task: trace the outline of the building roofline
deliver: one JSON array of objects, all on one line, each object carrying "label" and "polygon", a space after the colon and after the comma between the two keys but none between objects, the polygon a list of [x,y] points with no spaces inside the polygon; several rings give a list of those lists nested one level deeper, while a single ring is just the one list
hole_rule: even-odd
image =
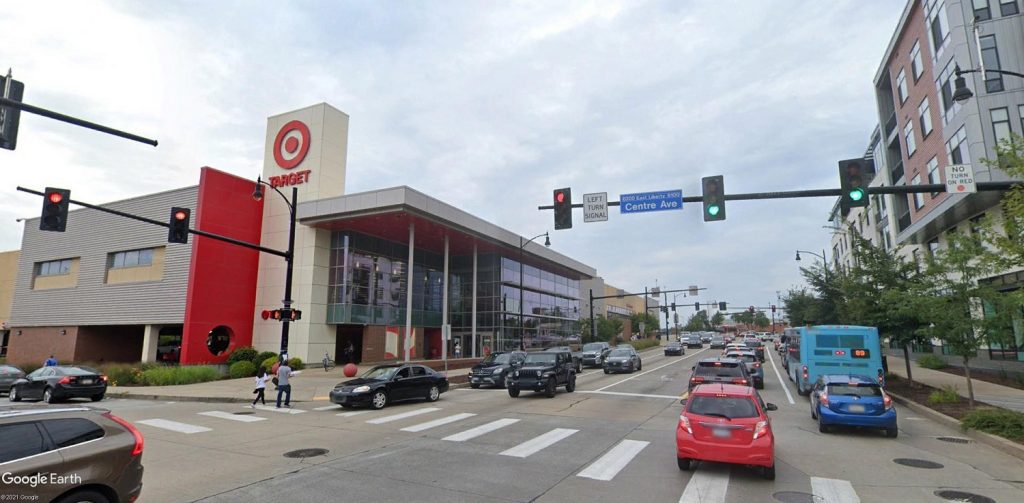
[{"label": "building roofline", "polygon": [[887,46],[880,64],[873,79],[873,83],[877,86],[888,67],[888,63],[892,60],[892,54],[898,40],[903,33],[912,8],[918,0],[908,0],[905,6],[898,23]]}]

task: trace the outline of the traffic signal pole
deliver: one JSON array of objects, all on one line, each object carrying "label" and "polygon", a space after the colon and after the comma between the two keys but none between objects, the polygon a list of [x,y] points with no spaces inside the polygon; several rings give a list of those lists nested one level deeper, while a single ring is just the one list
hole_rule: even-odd
[{"label": "traffic signal pole", "polygon": [[0,96],[0,106],[5,106],[79,126],[120,137],[154,146],[158,145],[157,141],[87,121],[27,104],[19,101]]}]

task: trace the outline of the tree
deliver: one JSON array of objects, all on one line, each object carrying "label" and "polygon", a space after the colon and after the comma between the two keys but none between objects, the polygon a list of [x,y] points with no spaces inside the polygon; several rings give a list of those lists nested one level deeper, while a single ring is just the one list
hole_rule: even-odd
[{"label": "tree", "polygon": [[721,311],[716,311],[716,313],[712,316],[710,320],[710,324],[713,329],[721,325],[725,321],[725,317]]},{"label": "tree", "polygon": [[641,333],[639,329],[640,323],[644,323],[645,332],[649,333],[652,332],[656,332],[660,329],[659,318],[658,316],[647,313],[635,313],[630,316],[633,330],[642,337],[647,337],[646,333]]},{"label": "tree", "polygon": [[800,271],[809,285],[817,292],[817,300],[816,307],[812,312],[814,318],[810,320],[815,324],[835,324],[839,322],[839,313],[840,307],[844,302],[841,286],[844,281],[846,274],[841,270],[830,270],[816,264],[806,268],[801,267]]},{"label": "tree", "polygon": [[770,325],[770,321],[763,311],[757,311],[753,317],[753,323],[756,327],[761,328],[765,328]]},{"label": "tree", "polygon": [[[1002,218],[997,220],[994,215],[989,214],[980,229],[983,241],[990,244],[997,252],[988,254],[987,258],[996,270],[1024,267],[1024,186],[1018,185],[1003,194],[1001,202]],[[982,163],[992,168],[997,168],[1006,172],[1011,179],[1024,180],[1024,138],[1012,133],[1009,138],[1000,141],[997,147],[997,160],[983,159]]]},{"label": "tree", "polygon": [[683,329],[687,331],[703,331],[710,330],[711,326],[706,310],[701,310],[690,317]]},{"label": "tree", "polygon": [[820,318],[819,312],[821,301],[803,287],[799,289],[789,290],[783,299],[783,303],[790,322],[792,326],[800,326],[812,324]]}]

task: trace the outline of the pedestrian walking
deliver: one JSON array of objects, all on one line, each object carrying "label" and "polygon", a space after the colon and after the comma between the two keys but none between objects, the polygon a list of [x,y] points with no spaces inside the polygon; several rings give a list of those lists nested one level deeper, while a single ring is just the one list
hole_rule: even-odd
[{"label": "pedestrian walking", "polygon": [[454,346],[454,358],[461,358],[461,348],[460,343],[459,341],[455,341]]},{"label": "pedestrian walking", "polygon": [[345,354],[345,363],[354,363],[354,351],[355,349],[353,344],[350,340],[344,350]]},{"label": "pedestrian walking", "polygon": [[255,408],[257,401],[262,402],[262,405],[266,405],[265,400],[265,393],[266,383],[269,377],[268,373],[266,371],[265,367],[261,366],[259,369],[255,378],[255,388],[253,393],[257,395],[252,404],[251,403],[251,408]]},{"label": "pedestrian walking", "polygon": [[44,362],[44,367],[57,366],[59,362],[55,359],[53,354],[51,354]]},{"label": "pedestrian walking", "polygon": [[285,395],[285,407],[291,407],[290,403],[291,387],[289,379],[295,374],[286,361],[282,361],[277,370],[277,375],[278,383],[277,392],[276,408],[280,408],[282,395]]}]

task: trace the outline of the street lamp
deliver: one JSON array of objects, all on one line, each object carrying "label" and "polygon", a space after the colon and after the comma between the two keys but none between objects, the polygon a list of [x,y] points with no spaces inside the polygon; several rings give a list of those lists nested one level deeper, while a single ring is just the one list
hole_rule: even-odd
[{"label": "street lamp", "polygon": [[828,281],[828,271],[827,260],[825,256],[825,252],[824,249],[820,255],[816,253],[808,251],[801,250],[797,250],[795,260],[797,261],[801,261],[800,254],[801,252],[813,255],[822,259],[824,270],[825,280]]},{"label": "street lamp", "polygon": [[520,291],[519,310],[520,345],[520,350],[525,350],[524,334],[525,328],[523,322],[524,283],[523,268],[523,251],[526,245],[538,238],[542,236],[545,237],[545,246],[550,248],[550,241],[548,231],[527,240],[524,243],[522,235],[519,238],[520,242],[519,251],[519,287]]},{"label": "street lamp", "polygon": [[971,98],[973,95],[972,91],[967,87],[965,79],[961,74],[974,73],[994,73],[1011,75],[1024,78],[1024,74],[1015,72],[995,69],[975,69],[961,70],[957,65],[954,70],[956,77],[954,83],[955,89],[951,98],[956,102],[963,102]]},{"label": "street lamp", "polygon": [[[252,196],[257,201],[262,200],[264,192],[262,185],[270,187],[282,197],[289,208],[290,214],[290,225],[287,251],[284,257],[286,261],[286,270],[285,289],[283,303],[284,309],[290,310],[292,302],[291,295],[293,272],[294,244],[295,239],[297,192],[297,187],[293,187],[291,201],[277,188],[258,177]],[[290,316],[282,316],[282,325],[280,351],[282,358],[287,358],[290,320]]]}]

